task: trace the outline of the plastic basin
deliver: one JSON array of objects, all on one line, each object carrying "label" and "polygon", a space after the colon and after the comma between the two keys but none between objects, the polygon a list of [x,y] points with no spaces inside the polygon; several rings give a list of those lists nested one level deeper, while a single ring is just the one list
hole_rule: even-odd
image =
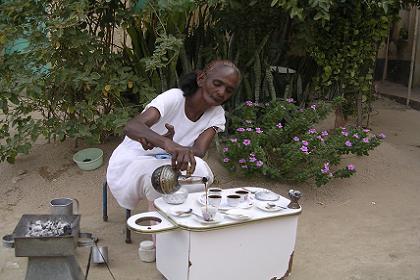
[{"label": "plastic basin", "polygon": [[73,157],[73,161],[77,164],[80,169],[85,170],[93,170],[98,168],[102,165],[103,161],[103,152],[101,149],[97,148],[88,148],[78,151]]}]

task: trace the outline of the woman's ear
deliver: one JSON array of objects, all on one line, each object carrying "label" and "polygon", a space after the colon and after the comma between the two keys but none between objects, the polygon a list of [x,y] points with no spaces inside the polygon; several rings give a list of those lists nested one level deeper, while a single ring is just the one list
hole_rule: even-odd
[{"label": "woman's ear", "polygon": [[206,76],[205,72],[201,70],[197,72],[197,76],[196,80],[198,87],[202,87],[204,83]]}]

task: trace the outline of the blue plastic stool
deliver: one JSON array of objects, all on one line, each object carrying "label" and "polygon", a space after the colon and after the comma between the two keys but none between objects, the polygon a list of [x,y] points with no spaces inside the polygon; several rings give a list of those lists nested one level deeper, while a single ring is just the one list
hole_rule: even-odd
[{"label": "blue plastic stool", "polygon": [[[108,201],[107,197],[108,189],[108,184],[106,180],[103,184],[102,201],[102,207],[103,221],[108,221],[107,208],[107,201]],[[126,234],[125,241],[127,243],[132,243],[131,238],[131,232],[126,223],[125,225],[125,236]],[[126,222],[129,219],[131,215],[131,210],[129,209],[125,209]]]}]

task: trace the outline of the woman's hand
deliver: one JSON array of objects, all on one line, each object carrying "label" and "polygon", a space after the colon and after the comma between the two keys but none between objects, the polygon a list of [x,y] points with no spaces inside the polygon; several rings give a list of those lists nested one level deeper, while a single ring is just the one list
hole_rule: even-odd
[{"label": "woman's hand", "polygon": [[[149,150],[155,148],[155,146],[146,139],[147,138],[142,137],[137,140],[141,143],[141,144],[144,150]],[[161,136],[168,138],[168,139],[173,140],[173,138],[175,133],[174,126],[171,125],[167,123],[165,125],[168,131],[164,134]]]},{"label": "woman's hand", "polygon": [[172,167],[173,169],[182,171],[185,170],[187,171],[187,175],[191,175],[194,171],[195,170],[196,162],[194,156],[193,150],[189,147],[182,146],[172,141],[167,141],[167,144],[165,145],[165,149],[172,157]]}]

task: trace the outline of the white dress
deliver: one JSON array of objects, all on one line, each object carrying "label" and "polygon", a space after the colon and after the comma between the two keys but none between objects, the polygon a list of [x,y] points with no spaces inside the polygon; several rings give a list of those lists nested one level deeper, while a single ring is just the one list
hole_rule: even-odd
[{"label": "white dress", "polygon": [[[139,142],[133,140],[126,136],[123,141],[114,151],[109,161],[107,172],[107,181],[111,192],[121,207],[133,210],[141,199],[146,198],[151,201],[161,196],[151,185],[151,175],[157,167],[167,164],[171,164],[171,159],[159,159],[154,156],[166,152],[160,148],[155,148],[151,150],[144,150]],[[174,126],[175,133],[173,140],[177,143],[184,146],[192,146],[194,142],[202,132],[211,127],[217,127],[220,131],[224,131],[226,122],[224,109],[220,106],[213,107],[208,110],[195,122],[191,121],[185,114],[185,98],[181,89],[171,89],[159,95],[148,104],[144,110],[151,107],[156,108],[160,113],[161,119],[150,128],[160,135],[166,134],[167,130],[164,124],[168,123]],[[195,156],[196,164],[196,169],[192,175],[205,177],[209,178],[209,186],[213,181],[214,177],[211,170],[205,161]],[[204,186],[201,184],[187,186],[190,192],[204,190]]]}]

